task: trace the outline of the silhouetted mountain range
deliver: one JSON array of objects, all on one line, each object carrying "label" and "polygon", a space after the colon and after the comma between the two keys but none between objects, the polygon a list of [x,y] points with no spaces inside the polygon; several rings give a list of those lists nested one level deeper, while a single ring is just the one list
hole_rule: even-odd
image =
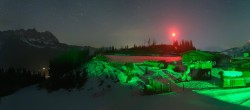
[{"label": "silhouetted mountain range", "polygon": [[247,43],[240,47],[237,47],[231,48],[223,51],[221,52],[227,55],[229,55],[233,57],[238,57],[243,56],[243,53],[246,52],[250,52],[250,42],[247,42]]},{"label": "silhouetted mountain range", "polygon": [[77,48],[82,50],[87,49],[95,50],[94,49],[94,48],[87,46],[81,47],[83,46],[66,45],[68,44],[60,43],[59,41],[52,33],[48,31],[44,32],[39,32],[35,29],[30,29],[26,30],[20,29],[22,30],[16,30],[0,31],[0,67],[13,67],[26,68],[34,70],[42,69],[40,68],[45,67],[49,67],[49,60],[59,53],[67,50],[73,48]]}]

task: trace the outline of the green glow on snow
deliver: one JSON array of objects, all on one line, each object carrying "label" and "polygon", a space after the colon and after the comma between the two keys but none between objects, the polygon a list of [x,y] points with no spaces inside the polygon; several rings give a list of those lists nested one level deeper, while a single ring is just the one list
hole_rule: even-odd
[{"label": "green glow on snow", "polygon": [[232,77],[239,77],[243,75],[242,72],[238,71],[223,71],[223,76]]},{"label": "green glow on snow", "polygon": [[231,103],[240,105],[248,107],[250,107],[249,101],[248,101],[250,96],[250,92],[249,94],[250,88],[238,88],[236,89],[214,89],[206,90],[208,89],[204,90],[193,90],[194,92],[208,96],[212,97],[219,100]]}]

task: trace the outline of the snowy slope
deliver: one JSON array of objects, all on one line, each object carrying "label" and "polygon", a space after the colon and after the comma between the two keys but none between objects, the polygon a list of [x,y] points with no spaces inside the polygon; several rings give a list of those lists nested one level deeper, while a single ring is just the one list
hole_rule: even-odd
[{"label": "snowy slope", "polygon": [[250,107],[250,88],[239,88],[235,89],[219,89],[203,90],[199,90],[195,92],[202,94],[212,97],[213,97],[219,100],[226,101],[224,102],[229,102],[235,104],[242,105],[248,107]]},{"label": "snowy slope", "polygon": [[[138,94],[138,89],[134,87],[118,83],[113,80],[109,78],[100,79],[96,78],[89,78],[85,85],[82,89],[78,90],[73,90],[70,92],[63,90],[56,91],[49,94],[46,90],[38,90],[35,86],[31,86],[23,89],[12,95],[1,98],[0,110],[170,110],[168,109],[177,110],[249,110],[250,108],[218,100],[208,96],[198,94],[194,92],[190,91],[178,92],[179,93],[164,94],[147,96],[143,96]],[[103,80],[103,83],[100,81]]]},{"label": "snowy slope", "polygon": [[44,90],[38,90],[33,86],[24,89],[10,96],[5,97],[1,99],[0,110],[143,110],[165,110],[169,109],[178,110],[249,110],[249,108],[224,102],[205,96],[201,95],[191,92],[184,92],[176,94],[169,94],[150,96],[134,96],[128,93],[128,89],[123,87],[116,87],[111,91],[103,96],[99,97],[93,97],[88,91],[84,90],[80,91],[76,90],[69,92],[62,90],[51,93],[48,93]]}]

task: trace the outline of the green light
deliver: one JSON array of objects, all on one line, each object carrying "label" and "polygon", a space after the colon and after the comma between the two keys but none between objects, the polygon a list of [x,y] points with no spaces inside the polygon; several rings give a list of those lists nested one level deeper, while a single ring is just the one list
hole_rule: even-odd
[{"label": "green light", "polygon": [[212,68],[212,61],[199,61],[194,63],[194,68],[199,69],[208,69]]},{"label": "green light", "polygon": [[239,77],[243,75],[242,72],[238,71],[223,71],[223,76],[232,77]]},{"label": "green light", "polygon": [[194,61],[213,61],[214,57],[214,55],[210,53],[202,51],[196,50],[192,50],[184,53],[182,53],[182,61],[185,63],[190,63]]},{"label": "green light", "polygon": [[148,83],[145,87],[144,90],[147,94],[160,93],[165,93],[170,92],[170,86],[168,85],[166,85],[160,82],[153,80],[155,79],[149,78],[148,79]]},{"label": "green light", "polygon": [[212,97],[219,100],[227,102],[236,104],[244,106],[250,107],[250,105],[247,100],[249,100],[250,94],[249,95],[250,88],[239,88],[235,89],[219,89],[203,90],[193,90],[194,92],[208,96]]},{"label": "green light", "polygon": [[122,72],[121,72],[117,74],[117,76],[119,80],[121,83],[125,83],[128,77],[127,75],[126,75]]}]

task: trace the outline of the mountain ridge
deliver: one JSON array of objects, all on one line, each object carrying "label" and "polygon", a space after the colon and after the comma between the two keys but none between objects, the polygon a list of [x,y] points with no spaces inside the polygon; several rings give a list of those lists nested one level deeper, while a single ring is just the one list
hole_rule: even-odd
[{"label": "mountain ridge", "polygon": [[222,52],[222,53],[228,55],[232,57],[239,57],[243,56],[243,53],[246,52],[250,52],[250,42],[248,42],[243,45],[244,46],[229,48],[231,49],[227,49],[223,51]]},{"label": "mountain ridge", "polygon": [[0,67],[6,68],[10,67],[23,68],[27,68],[32,70],[36,70],[40,69],[44,67],[49,67],[49,60],[56,56],[58,54],[62,52],[66,51],[70,49],[75,48],[82,50],[87,50],[87,49],[93,53],[93,52],[97,49],[89,46],[83,46],[69,45],[64,43],[60,43],[56,36],[54,36],[52,32],[47,31],[43,32],[39,32],[35,29],[31,29],[23,30],[25,29],[21,29],[19,30],[14,30],[0,31]]}]

